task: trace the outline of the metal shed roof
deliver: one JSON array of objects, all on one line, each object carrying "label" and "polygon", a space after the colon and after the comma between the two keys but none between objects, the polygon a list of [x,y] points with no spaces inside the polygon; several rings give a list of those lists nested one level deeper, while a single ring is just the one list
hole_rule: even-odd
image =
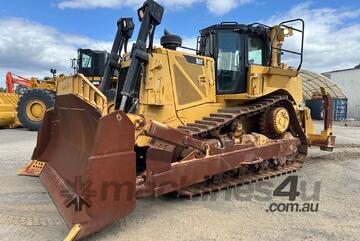
[{"label": "metal shed roof", "polygon": [[332,98],[347,98],[343,91],[333,82],[328,78],[320,74],[307,70],[301,70],[300,73],[301,78],[302,76],[303,84],[303,98],[306,100],[315,98],[321,95],[320,88],[320,87],[324,87],[327,92],[329,93]]}]

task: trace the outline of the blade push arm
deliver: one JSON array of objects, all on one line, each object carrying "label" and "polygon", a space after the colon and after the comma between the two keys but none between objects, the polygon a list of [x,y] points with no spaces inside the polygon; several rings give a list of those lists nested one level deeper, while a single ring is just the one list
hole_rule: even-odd
[{"label": "blade push arm", "polygon": [[136,98],[138,82],[140,78],[141,71],[141,67],[142,63],[147,63],[148,59],[148,55],[146,47],[147,40],[149,40],[149,45],[151,49],[154,36],[156,26],[160,24],[163,15],[164,9],[163,7],[152,0],[147,0],[144,4],[138,11],[139,20],[141,21],[141,25],[137,39],[137,40],[133,47],[131,55],[131,62],[121,94],[122,98],[117,94],[116,98],[121,98],[121,102],[115,106],[115,108],[127,112],[133,108],[131,102]]},{"label": "blade push arm", "polygon": [[133,32],[135,26],[132,18],[120,18],[117,23],[117,27],[118,27],[114,42],[113,43],[110,55],[108,56],[103,77],[100,87],[100,90],[106,95],[109,90],[111,86],[112,77],[113,77],[115,69],[119,68],[119,64],[120,55],[123,48],[126,53],[127,51],[127,45],[129,40],[132,36]]}]

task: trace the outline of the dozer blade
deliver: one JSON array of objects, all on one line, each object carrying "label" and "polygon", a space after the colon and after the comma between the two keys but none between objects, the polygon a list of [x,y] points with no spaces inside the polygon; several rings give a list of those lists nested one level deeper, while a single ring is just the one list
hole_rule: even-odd
[{"label": "dozer blade", "polygon": [[77,240],[95,232],[132,212],[135,207],[135,193],[136,177],[134,143],[134,126],[125,113],[118,111],[104,117],[93,107],[72,94],[56,97],[55,108],[48,111],[45,116],[43,125],[38,134],[38,141],[32,157],[32,161],[29,166],[20,171],[19,175],[39,176],[43,184],[51,196],[59,211],[71,230],[66,240]]},{"label": "dozer blade", "polygon": [[5,93],[0,93],[0,128],[8,127],[9,128],[15,128],[21,125],[21,124],[18,119],[17,115],[16,108],[18,101],[19,98],[17,94]]}]

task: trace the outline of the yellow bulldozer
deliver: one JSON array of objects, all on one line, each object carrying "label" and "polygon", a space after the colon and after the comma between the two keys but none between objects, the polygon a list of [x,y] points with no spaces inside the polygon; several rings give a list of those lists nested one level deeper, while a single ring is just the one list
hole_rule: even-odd
[{"label": "yellow bulldozer", "polygon": [[[138,11],[140,29],[128,60],[119,56],[124,36],[120,34],[114,44],[117,54],[113,53],[114,59],[118,60],[117,66],[121,66],[123,75],[118,77],[116,93],[115,111],[108,114],[106,93],[109,89],[109,81],[103,81],[99,90],[85,76],[78,76],[77,81],[70,93],[55,96],[55,107],[47,112],[29,165],[22,169],[18,174],[39,177],[71,230],[65,240],[79,240],[126,216],[134,210],[137,199],[174,193],[181,196],[199,195],[242,184],[250,183],[293,172],[299,169],[306,157],[308,146],[318,146],[322,149],[331,151],[335,144],[335,137],[332,133],[329,96],[323,93],[326,101],[327,116],[324,131],[320,134],[315,133],[309,110],[302,105],[302,81],[299,75],[302,59],[303,40],[300,45],[302,51],[296,52],[282,48],[284,40],[297,32],[304,36],[304,22],[300,19],[286,21],[272,27],[261,24],[220,23],[201,30],[196,55],[177,50],[183,47],[181,38],[166,31],[161,40],[162,47],[153,47],[155,29],[161,22],[164,8],[153,0],[147,0]],[[294,53],[300,57],[300,65],[294,68],[282,63],[282,52]],[[118,23],[124,31],[133,20],[123,17]],[[293,23],[299,23],[300,27],[293,27]]]},{"label": "yellow bulldozer", "polygon": [[[56,70],[51,69],[52,77],[47,77],[43,80],[33,77],[29,79],[9,72],[6,75],[6,93],[0,93],[0,128],[15,128],[21,125],[31,130],[37,131],[41,126],[46,110],[52,108],[54,105],[56,94],[64,92],[64,86],[73,85],[73,75],[67,76],[62,75],[56,76]],[[77,74],[81,74],[88,78],[94,85],[98,86],[101,82],[109,54],[107,51],[103,51],[87,49],[78,49],[78,58],[72,60],[72,66]],[[20,95],[15,93],[14,85],[16,84],[26,88]],[[115,86],[112,85],[112,89],[108,95],[110,102],[114,97]],[[62,89],[58,88],[60,82],[62,87]]]}]

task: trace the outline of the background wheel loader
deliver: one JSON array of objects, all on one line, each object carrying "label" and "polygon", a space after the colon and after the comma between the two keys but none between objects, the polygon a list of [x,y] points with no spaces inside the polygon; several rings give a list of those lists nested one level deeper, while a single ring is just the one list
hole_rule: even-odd
[{"label": "background wheel loader", "polygon": [[[54,106],[55,98],[58,92],[58,82],[72,82],[72,76],[55,76],[57,70],[50,70],[53,74],[52,78],[47,77],[43,80],[33,77],[29,79],[8,72],[6,75],[6,93],[0,93],[0,127],[7,127],[14,128],[22,125],[30,130],[38,130],[41,126],[46,110],[51,108]],[[78,58],[73,60],[72,61],[75,73],[84,75],[96,86],[100,85],[101,81],[109,54],[108,52],[88,49],[78,49]],[[16,84],[24,87],[24,91],[19,95],[15,93],[14,85]],[[109,101],[113,101],[115,89],[112,89],[109,94]],[[65,90],[61,89],[60,92]]]},{"label": "background wheel loader", "polygon": [[[29,165],[20,171],[20,175],[39,176],[60,212],[71,229],[65,240],[78,240],[91,234],[121,218],[125,217],[135,209],[136,199],[173,193],[184,196],[200,195],[224,188],[253,182],[293,172],[299,169],[306,157],[308,145],[315,145],[330,151],[335,146],[335,137],[332,133],[330,120],[325,123],[325,130],[320,134],[315,134],[309,110],[302,105],[302,81],[299,75],[302,59],[302,40],[299,52],[283,49],[281,44],[296,31],[303,37],[305,25],[301,19],[291,20],[272,27],[261,24],[220,23],[201,30],[196,55],[176,50],[181,47],[181,37],[167,33],[161,38],[162,48],[154,48],[152,44],[156,27],[161,23],[164,9],[154,1],[149,0],[137,11],[141,26],[131,53],[130,64],[122,68],[126,73],[123,78],[119,76],[117,83],[115,111],[108,114],[105,94],[109,89],[108,80],[101,83],[101,89],[96,88],[85,76],[78,76],[71,92],[56,96],[55,107],[47,112]],[[289,67],[280,60],[283,52],[294,53],[300,57],[300,64],[295,68]],[[124,35],[120,34],[114,44],[112,54],[119,62],[116,66],[123,66],[120,56]],[[120,19],[120,24],[124,30],[128,25],[126,19]],[[297,22],[301,28],[292,27]]]}]

